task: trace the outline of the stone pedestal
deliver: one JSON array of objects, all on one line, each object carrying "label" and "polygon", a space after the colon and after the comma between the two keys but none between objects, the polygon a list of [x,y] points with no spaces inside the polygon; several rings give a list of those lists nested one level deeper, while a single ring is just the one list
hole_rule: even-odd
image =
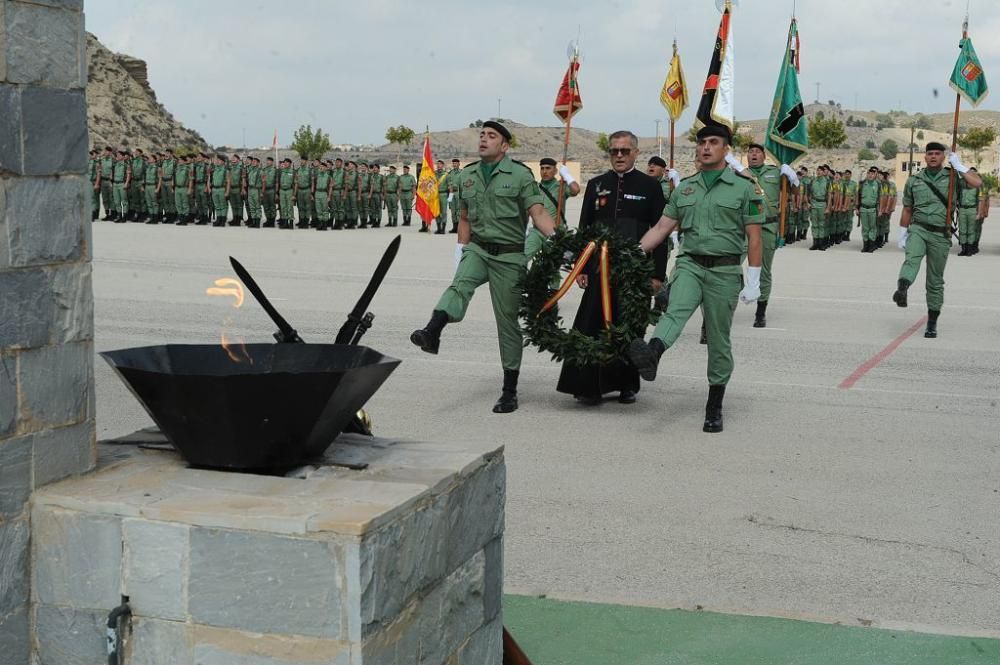
[{"label": "stone pedestal", "polygon": [[104,626],[108,612],[127,595],[134,615],[127,662],[139,665],[485,665],[501,663],[502,534],[504,523],[505,471],[502,450],[472,451],[460,447],[341,436],[327,461],[368,466],[362,470],[326,465],[300,470],[297,477],[276,477],[190,469],[174,452],[128,445],[100,445],[96,472],[48,486],[32,494],[32,602],[37,659],[44,665],[93,665],[106,662]]}]

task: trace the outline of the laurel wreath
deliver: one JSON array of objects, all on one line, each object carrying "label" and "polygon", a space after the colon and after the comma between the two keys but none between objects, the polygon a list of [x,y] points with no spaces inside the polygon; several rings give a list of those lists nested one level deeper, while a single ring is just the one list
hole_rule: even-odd
[{"label": "laurel wreath", "polygon": [[[651,306],[652,287],[650,278],[654,270],[653,260],[643,252],[635,241],[629,241],[605,225],[594,225],[579,231],[560,229],[535,255],[526,276],[520,310],[526,346],[533,345],[541,352],[550,352],[555,360],[578,366],[605,364],[623,356],[630,341],[644,335],[647,326],[655,322],[656,316]],[[564,329],[558,305],[540,314],[543,306],[556,291],[551,284],[562,277],[561,270],[570,271],[578,257],[590,241],[595,241],[599,246],[607,240],[609,249],[611,293],[618,303],[618,317],[609,328],[604,329],[595,337],[574,329]],[[590,259],[597,267],[596,255]]]}]

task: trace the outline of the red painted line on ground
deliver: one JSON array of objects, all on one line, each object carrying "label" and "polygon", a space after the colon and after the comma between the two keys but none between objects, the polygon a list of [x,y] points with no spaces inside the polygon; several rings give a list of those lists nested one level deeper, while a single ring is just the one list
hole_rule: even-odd
[{"label": "red painted line on ground", "polygon": [[905,341],[927,323],[928,316],[924,316],[880,351],[858,367],[846,378],[839,384],[838,389],[849,390],[862,378],[871,370],[875,368],[889,356]]}]

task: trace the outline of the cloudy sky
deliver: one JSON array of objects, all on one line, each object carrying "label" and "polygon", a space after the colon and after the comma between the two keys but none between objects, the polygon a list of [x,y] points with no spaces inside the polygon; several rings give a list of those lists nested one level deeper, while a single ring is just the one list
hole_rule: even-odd
[{"label": "cloudy sky", "polygon": [[[216,145],[251,145],[269,145],[275,128],[283,144],[300,124],[310,123],[330,132],[333,142],[382,143],[386,127],[403,123],[419,131],[454,129],[498,112],[524,124],[557,125],[550,108],[566,65],[566,45],[579,34],[584,59],[579,78],[585,106],[573,123],[601,132],[625,127],[651,137],[657,120],[666,118],[658,98],[676,36],[692,98],[699,97],[720,17],[713,0],[656,0],[551,2],[512,0],[497,3],[439,0],[405,2],[394,0],[211,0],[85,0],[87,27],[109,48],[145,59],[157,97],[177,118]],[[816,98],[837,100],[846,108],[939,112],[952,110],[955,98],[946,86],[955,60],[967,0],[798,0],[796,10],[802,42],[801,88],[806,102]],[[794,0],[743,0],[734,17],[737,118],[761,118],[768,114]],[[971,33],[988,77],[1000,85],[1000,38],[1000,1],[971,0]],[[994,93],[980,108],[1000,109],[1000,93]],[[694,109],[689,106],[678,129],[691,125]]]}]

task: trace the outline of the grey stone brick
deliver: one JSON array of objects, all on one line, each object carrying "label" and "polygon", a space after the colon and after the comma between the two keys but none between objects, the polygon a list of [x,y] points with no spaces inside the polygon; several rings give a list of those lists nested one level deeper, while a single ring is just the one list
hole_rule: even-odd
[{"label": "grey stone brick", "polygon": [[245,649],[228,650],[219,646],[208,644],[196,644],[193,649],[194,664],[199,665],[349,665],[349,654],[343,652],[331,658],[325,658],[319,660],[314,656],[310,656],[306,659],[302,659],[292,656],[280,658],[246,653]]},{"label": "grey stone brick", "polygon": [[486,544],[502,534],[504,526],[504,512],[506,485],[505,466],[503,458],[494,458],[456,490],[448,506],[447,571],[454,570],[456,566],[472,557],[474,553],[483,548]]},{"label": "grey stone brick", "polygon": [[0,348],[11,349],[40,347],[48,343],[51,317],[51,299],[48,275],[40,269],[34,270],[13,270],[0,272]]},{"label": "grey stone brick", "polygon": [[484,552],[479,552],[450,575],[422,601],[427,609],[422,614],[420,622],[420,665],[441,665],[464,644],[473,633],[484,625],[483,585],[484,581],[485,557]]},{"label": "grey stone brick", "polygon": [[0,440],[0,519],[21,514],[25,503],[29,498],[31,489],[31,456],[32,436],[22,436]]},{"label": "grey stone brick", "polygon": [[7,437],[15,432],[17,419],[17,388],[16,361],[14,357],[0,357],[0,438]]},{"label": "grey stone brick", "polygon": [[35,4],[45,5],[50,7],[68,9],[74,11],[82,11],[83,7],[83,0],[26,0]]},{"label": "grey stone brick", "polygon": [[21,2],[5,2],[6,46],[7,76],[6,80],[13,83],[34,84],[67,88],[82,88],[86,82],[80,80],[79,68],[80,41],[85,39],[82,13]]},{"label": "grey stone brick", "polygon": [[[0,45],[0,83],[6,81],[6,72],[7,68],[6,63],[6,49],[5,45]],[[0,28],[5,28],[6,24],[5,17],[5,10],[6,2],[0,2]],[[2,150],[0,150],[0,154],[2,154]]]},{"label": "grey stone brick", "polygon": [[502,604],[503,578],[503,538],[497,538],[489,543],[484,549],[485,560],[484,600],[485,618],[489,621],[500,616]]},{"label": "grey stone brick", "polygon": [[188,594],[189,613],[194,622],[266,633],[285,633],[323,637],[341,638],[340,572],[334,553],[326,543],[258,533],[196,528],[191,530],[190,568]]},{"label": "grey stone brick", "polygon": [[21,395],[19,425],[20,431],[38,431],[47,428],[79,423],[85,419],[92,382],[93,351],[91,342],[81,342],[58,346],[27,350],[19,354],[19,382]]},{"label": "grey stone brick", "polygon": [[[66,173],[82,174],[86,171],[88,142],[85,90],[66,91],[39,87],[29,87],[22,92],[23,148],[23,173],[29,175],[50,175]],[[81,199],[80,205],[83,206],[85,199]]]},{"label": "grey stone brick", "polygon": [[35,611],[35,635],[37,650],[38,665],[96,665],[107,662],[106,639],[106,623],[107,611],[100,612],[38,605]]},{"label": "grey stone brick", "polygon": [[[136,616],[133,620],[131,643],[132,641],[130,665],[194,665],[188,640],[188,634],[185,624],[171,621],[160,621]],[[134,599],[130,598],[130,606]]]},{"label": "grey stone brick", "polygon": [[44,431],[33,435],[33,487],[36,488],[72,475],[83,473],[93,468],[95,460],[95,430],[93,421],[87,421],[78,425]]},{"label": "grey stone brick", "polygon": [[[10,266],[10,257],[8,236],[7,229],[6,184],[7,180],[0,175],[0,271],[4,271]],[[3,148],[0,146],[0,159],[2,159],[3,152]],[[4,120],[0,116],[0,126]],[[2,89],[2,84],[0,84],[0,89]],[[0,166],[0,171],[2,171],[2,166]],[[0,109],[1,114],[3,109]]]},{"label": "grey stone brick", "polygon": [[29,599],[29,530],[27,518],[0,522],[0,619],[20,608],[27,606]]},{"label": "grey stone brick", "polygon": [[138,615],[184,621],[187,614],[187,592],[186,585],[188,574],[189,526],[136,519],[126,519],[123,523],[125,554],[123,593],[129,596],[132,608]]},{"label": "grey stone brick", "polygon": [[4,662],[13,665],[29,665],[31,640],[29,614],[30,610],[29,606],[24,606],[11,613],[0,616],[0,654],[3,654]]},{"label": "grey stone brick", "polygon": [[[0,84],[0,172],[12,172],[18,174],[22,173],[23,167],[21,93],[17,87],[7,84]],[[0,3],[0,14],[3,8],[6,3]]]},{"label": "grey stone brick", "polygon": [[501,665],[503,658],[502,633],[502,622],[497,619],[478,630],[461,649],[459,653],[458,665]]},{"label": "grey stone brick", "polygon": [[50,280],[53,302],[51,328],[51,339],[54,344],[89,340],[93,340],[94,326],[94,306],[92,284],[92,266],[88,261],[53,267],[48,273]]},{"label": "grey stone brick", "polygon": [[119,519],[45,507],[36,507],[32,513],[32,591],[34,599],[41,603],[109,611],[120,603],[122,544],[121,523]]},{"label": "grey stone brick", "polygon": [[6,222],[11,266],[20,267],[77,260],[80,255],[83,231],[84,181],[83,177],[57,177],[53,178],[11,178],[6,185]]}]

